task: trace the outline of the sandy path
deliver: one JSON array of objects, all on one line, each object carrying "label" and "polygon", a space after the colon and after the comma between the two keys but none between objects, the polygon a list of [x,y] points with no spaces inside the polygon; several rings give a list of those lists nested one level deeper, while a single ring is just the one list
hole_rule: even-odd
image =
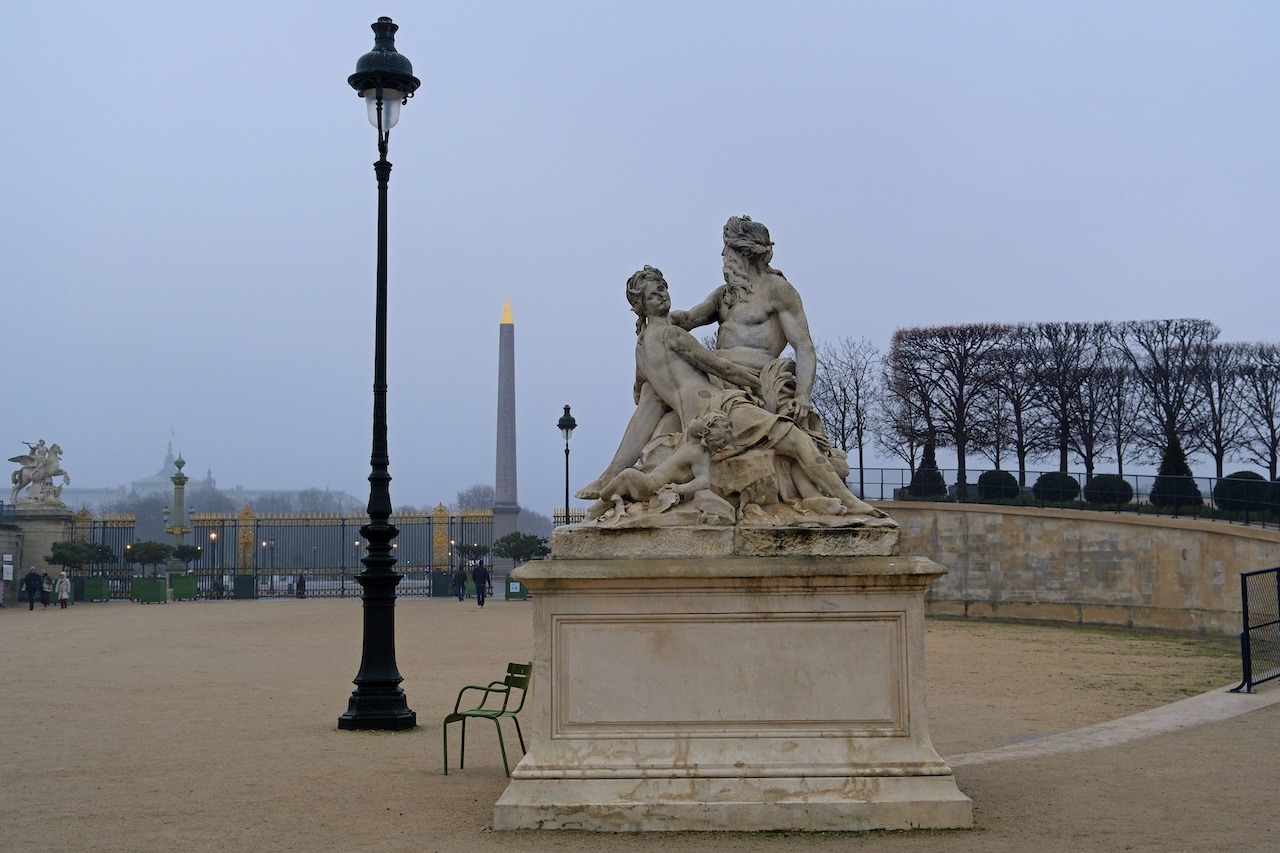
[{"label": "sandy path", "polygon": [[[4,722],[0,753],[0,850],[13,851],[262,850],[511,851],[847,849],[1052,850],[1111,849],[1268,849],[1280,836],[1273,794],[1279,771],[1271,758],[1280,736],[1280,706],[1180,733],[1081,754],[962,767],[956,771],[961,788],[974,799],[977,828],[969,832],[853,835],[761,834],[665,834],[617,837],[570,833],[492,833],[491,807],[506,785],[494,737],[483,729],[474,731],[466,770],[442,776],[440,724],[462,684],[498,677],[508,660],[528,660],[532,633],[529,603],[494,601],[481,612],[470,602],[401,599],[397,609],[398,662],[419,728],[402,734],[337,731],[360,659],[361,610],[359,600],[305,600],[76,605],[64,612],[0,609],[0,709]],[[926,640],[930,721],[935,746],[946,757],[1123,716],[1238,680],[1238,656],[1229,642],[1039,627],[930,621]]]}]

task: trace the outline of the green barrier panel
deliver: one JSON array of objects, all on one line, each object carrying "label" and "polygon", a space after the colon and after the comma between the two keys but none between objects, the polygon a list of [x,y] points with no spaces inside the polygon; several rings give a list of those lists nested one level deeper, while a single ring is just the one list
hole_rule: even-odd
[{"label": "green barrier panel", "polygon": [[528,597],[528,589],[521,583],[508,577],[505,584],[505,600],[526,600]]},{"label": "green barrier panel", "polygon": [[237,599],[251,599],[257,597],[256,578],[252,575],[238,574],[233,577],[233,597]]},{"label": "green barrier panel", "polygon": [[172,583],[173,597],[175,601],[184,600],[196,600],[198,596],[197,581],[195,576],[172,576]]},{"label": "green barrier panel", "polygon": [[83,596],[83,601],[108,601],[109,597],[108,580],[104,577],[84,577]]},{"label": "green barrier panel", "polygon": [[131,600],[140,603],[167,603],[167,588],[163,578],[134,577],[131,584]]}]

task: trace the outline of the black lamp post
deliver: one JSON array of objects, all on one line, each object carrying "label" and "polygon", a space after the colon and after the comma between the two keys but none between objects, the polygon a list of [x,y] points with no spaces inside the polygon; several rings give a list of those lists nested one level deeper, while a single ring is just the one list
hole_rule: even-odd
[{"label": "black lamp post", "polygon": [[270,562],[269,560],[270,581],[269,585],[270,591],[274,593],[275,589],[274,580],[275,582],[274,565],[274,554],[275,540],[273,536],[262,541],[262,547],[269,551]]},{"label": "black lamp post", "polygon": [[361,664],[347,712],[339,717],[339,729],[401,730],[416,727],[416,715],[407,705],[395,659],[395,588],[403,576],[392,569],[397,561],[390,544],[399,532],[389,521],[392,511],[389,488],[390,483],[386,407],[387,379],[387,189],[391,167],[387,159],[389,131],[398,121],[400,108],[414,93],[421,83],[412,73],[411,62],[395,50],[394,37],[398,27],[386,16],[371,25],[375,35],[374,49],[358,59],[356,71],[347,81],[367,102],[370,122],[377,129],[379,158],[374,166],[378,184],[378,204],[373,425],[368,523],[360,529],[368,545],[366,556],[361,560],[365,568],[357,578],[363,590],[363,648]]},{"label": "black lamp post", "polygon": [[557,426],[561,431],[565,441],[565,506],[564,521],[566,525],[570,523],[569,509],[570,487],[570,472],[569,463],[570,449],[569,444],[572,433],[576,427],[576,421],[571,414],[569,405],[564,405],[564,414],[559,420]]}]

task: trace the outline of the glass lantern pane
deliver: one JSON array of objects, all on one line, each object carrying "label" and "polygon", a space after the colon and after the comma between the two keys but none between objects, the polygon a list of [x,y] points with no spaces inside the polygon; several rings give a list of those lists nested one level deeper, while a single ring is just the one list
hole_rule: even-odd
[{"label": "glass lantern pane", "polygon": [[[386,131],[394,127],[398,121],[401,103],[404,99],[404,93],[393,89],[384,89],[382,109],[383,114],[381,130]],[[373,127],[379,128],[377,109],[377,89],[368,89],[361,93],[367,104],[369,122]]]}]

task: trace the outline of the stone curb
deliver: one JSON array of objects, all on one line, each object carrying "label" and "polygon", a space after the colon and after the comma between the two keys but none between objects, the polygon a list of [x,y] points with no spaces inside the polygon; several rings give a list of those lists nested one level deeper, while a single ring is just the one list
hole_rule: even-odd
[{"label": "stone curb", "polygon": [[952,756],[944,759],[953,768],[1002,761],[1034,758],[1063,753],[1111,747],[1143,738],[1228,719],[1280,703],[1280,686],[1270,685],[1255,693],[1229,693],[1231,685],[1136,714],[1067,732],[1050,735],[1019,743]]}]

